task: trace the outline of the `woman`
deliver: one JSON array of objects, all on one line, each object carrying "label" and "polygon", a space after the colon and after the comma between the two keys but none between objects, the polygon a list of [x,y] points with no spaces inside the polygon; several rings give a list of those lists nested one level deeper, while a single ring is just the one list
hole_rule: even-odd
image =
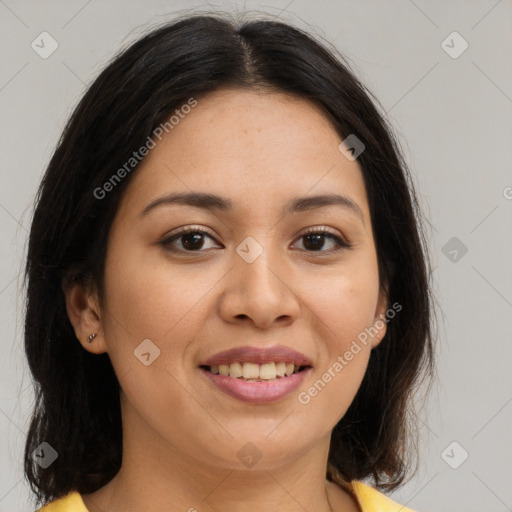
[{"label": "woman", "polygon": [[399,487],[410,468],[414,431],[408,421],[412,391],[433,369],[429,273],[413,186],[393,135],[364,88],[339,58],[297,28],[274,21],[236,22],[216,16],[191,16],[174,21],[148,34],[118,55],[93,83],[70,118],[42,182],[31,229],[27,265],[26,353],[37,387],[37,400],[26,444],[25,472],[43,512],[257,510],[270,506],[280,511],[407,511],[382,493]]}]

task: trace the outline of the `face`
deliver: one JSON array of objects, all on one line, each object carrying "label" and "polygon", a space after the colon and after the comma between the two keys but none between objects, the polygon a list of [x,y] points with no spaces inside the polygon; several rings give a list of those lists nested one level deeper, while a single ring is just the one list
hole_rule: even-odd
[{"label": "face", "polygon": [[[371,327],[388,306],[380,291],[377,258],[366,193],[359,164],[346,158],[339,148],[341,139],[321,110],[308,101],[277,93],[222,90],[203,97],[149,152],[125,191],[110,233],[105,270],[105,302],[87,326],[71,313],[79,339],[86,338],[96,322],[101,334],[87,350],[108,353],[122,388],[123,428],[135,428],[141,436],[148,435],[163,449],[171,448],[203,462],[228,468],[241,468],[244,450],[261,454],[260,468],[265,469],[286,463],[324,442],[353,400],[363,378],[372,348],[380,342],[386,329]],[[170,199],[170,195],[193,193],[219,196],[215,201],[187,204]],[[223,375],[228,367],[233,372],[261,372],[258,382]],[[341,195],[340,201],[330,205],[311,197]],[[287,377],[285,364],[294,364],[302,370]],[[235,355],[221,353],[241,348]]]}]

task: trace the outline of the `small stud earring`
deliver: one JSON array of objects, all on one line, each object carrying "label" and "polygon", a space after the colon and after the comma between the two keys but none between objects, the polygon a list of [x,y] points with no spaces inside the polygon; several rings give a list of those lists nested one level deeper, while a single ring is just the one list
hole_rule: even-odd
[{"label": "small stud earring", "polygon": [[95,337],[96,337],[98,333],[97,332],[92,334],[87,338],[87,342],[90,343],[92,342]]}]

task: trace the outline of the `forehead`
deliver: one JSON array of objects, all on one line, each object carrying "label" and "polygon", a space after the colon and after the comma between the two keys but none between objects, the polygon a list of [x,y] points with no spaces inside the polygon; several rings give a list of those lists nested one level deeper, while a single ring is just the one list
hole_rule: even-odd
[{"label": "forehead", "polygon": [[139,166],[125,194],[130,203],[146,204],[162,193],[198,191],[231,197],[235,208],[283,206],[292,197],[331,193],[341,193],[351,196],[367,214],[366,195],[361,170],[357,161],[349,161],[338,149],[341,138],[321,108],[306,99],[281,93],[239,90],[219,90],[197,99],[197,104],[174,118],[171,130],[163,135]]}]

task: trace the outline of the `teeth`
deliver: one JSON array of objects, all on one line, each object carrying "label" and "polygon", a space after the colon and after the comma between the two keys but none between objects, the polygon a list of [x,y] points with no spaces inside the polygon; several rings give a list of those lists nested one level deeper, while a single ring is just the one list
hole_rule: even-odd
[{"label": "teeth", "polygon": [[242,377],[243,375],[243,368],[241,364],[237,362],[233,363],[229,366],[229,374],[230,376],[235,378]]},{"label": "teeth", "polygon": [[238,362],[228,364],[212,365],[210,369],[212,373],[235,378],[242,378],[249,381],[255,381],[262,380],[271,381],[291,375],[299,370],[299,366],[292,363],[278,362],[272,362],[263,364],[259,364],[247,362],[242,363]]},{"label": "teeth", "polygon": [[285,376],[286,372],[286,365],[284,362],[280,362],[276,364],[276,376],[283,377]]},{"label": "teeth", "polygon": [[270,363],[261,365],[259,371],[259,375],[260,379],[266,380],[275,379],[276,377],[276,367],[274,362]]},{"label": "teeth", "polygon": [[255,379],[259,377],[259,365],[257,364],[245,362],[243,365],[243,377],[246,379],[250,379],[254,378]]}]

